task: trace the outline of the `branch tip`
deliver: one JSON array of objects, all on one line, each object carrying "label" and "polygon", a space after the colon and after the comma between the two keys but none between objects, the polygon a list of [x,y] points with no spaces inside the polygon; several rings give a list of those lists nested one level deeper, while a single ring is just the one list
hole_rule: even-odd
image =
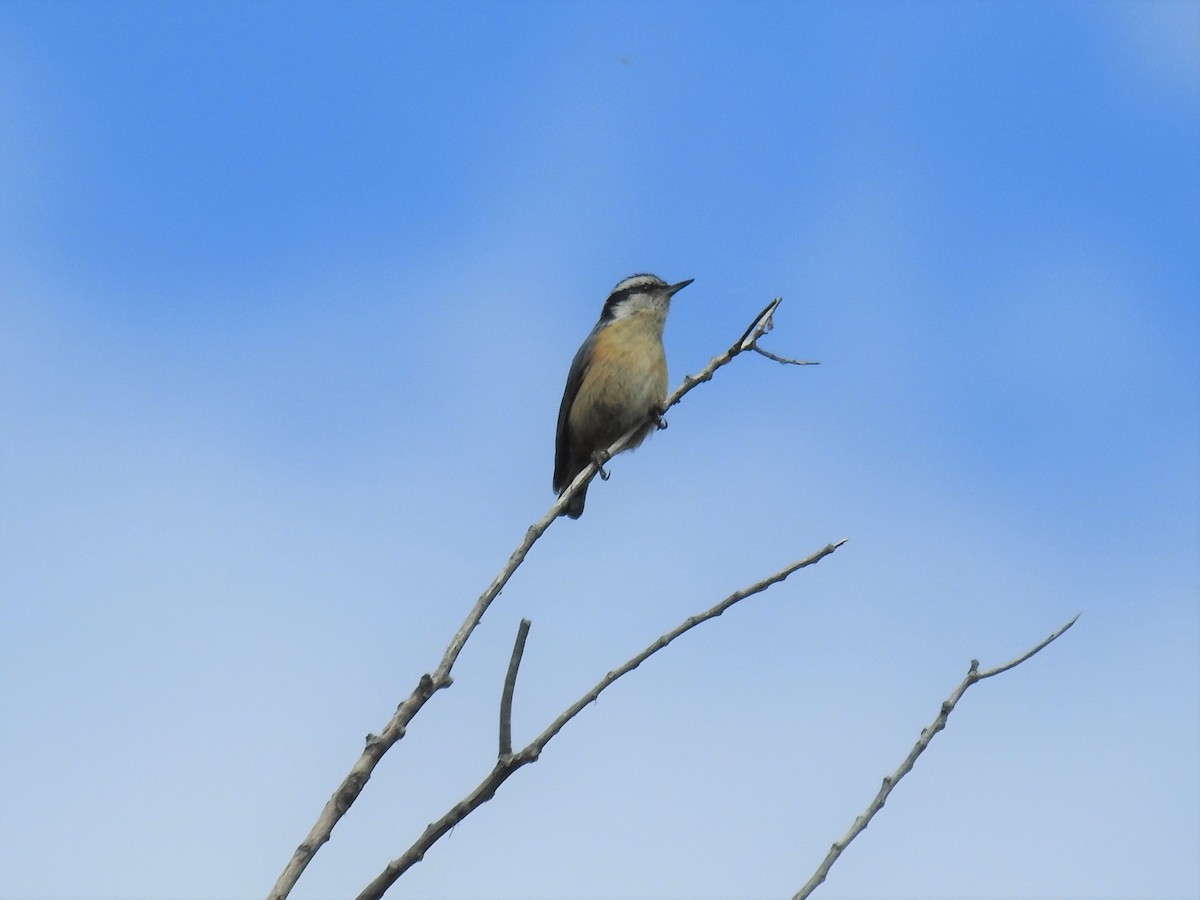
[{"label": "branch tip", "polygon": [[503,760],[512,755],[511,723],[512,705],[516,680],[531,622],[523,617],[520,621],[503,687],[500,709],[499,736],[499,759]]},{"label": "branch tip", "polygon": [[806,900],[826,878],[830,869],[847,847],[867,826],[871,820],[883,807],[890,793],[898,783],[913,767],[917,759],[928,747],[934,735],[945,728],[949,715],[968,688],[984,678],[999,674],[1020,664],[1050,644],[1068,630],[1078,618],[1078,613],[1074,618],[1036,646],[1019,657],[995,669],[979,672],[979,662],[973,659],[967,675],[947,700],[942,702],[937,716],[932,724],[921,731],[919,739],[896,771],[885,777],[882,786],[863,814],[857,817],[847,834],[833,844],[831,849],[807,883],[794,895],[793,900]]}]

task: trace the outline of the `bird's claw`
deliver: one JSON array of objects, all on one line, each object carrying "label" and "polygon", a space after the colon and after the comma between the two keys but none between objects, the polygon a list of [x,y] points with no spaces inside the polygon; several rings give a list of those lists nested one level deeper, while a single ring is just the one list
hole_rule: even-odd
[{"label": "bird's claw", "polygon": [[604,481],[609,480],[610,476],[604,467],[604,463],[610,458],[604,451],[596,451],[593,455],[592,461],[596,467],[598,476]]}]

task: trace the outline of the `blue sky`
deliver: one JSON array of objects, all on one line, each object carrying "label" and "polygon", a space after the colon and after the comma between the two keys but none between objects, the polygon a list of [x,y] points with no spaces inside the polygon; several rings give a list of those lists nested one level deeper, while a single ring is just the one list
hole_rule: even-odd
[{"label": "blue sky", "polygon": [[498,692],[518,619],[534,621],[515,702],[515,741],[525,742],[611,668],[692,613],[833,540],[849,539],[834,556],[687,636],[613,688],[394,888],[393,895],[428,898],[759,898],[792,896],[912,745],[975,658],[995,666],[1082,612],[1071,633],[1025,666],[976,687],[816,896],[831,898],[1180,898],[1200,895],[1200,164],[1200,7],[1191,3],[718,3],[210,4],[5,2],[0,7],[0,788],[0,898],[229,899],[263,896],[362,746],[440,654],[470,605],[549,503],[555,416],[568,364],[614,282],[635,271],[697,281],[677,298],[665,333],[673,385],[726,347],[773,296],[784,296],[769,349],[823,363],[801,370],[743,357],[672,410],[669,429],[615,462],[578,522],[558,521],[494,605],[455,669],[455,686],[428,704],[298,885],[294,898],[351,897],[492,766]]}]

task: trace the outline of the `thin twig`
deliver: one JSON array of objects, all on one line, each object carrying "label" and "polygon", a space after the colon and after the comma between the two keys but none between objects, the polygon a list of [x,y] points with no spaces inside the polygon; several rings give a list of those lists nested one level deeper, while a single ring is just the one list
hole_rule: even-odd
[{"label": "thin twig", "polygon": [[967,675],[959,686],[943,704],[933,723],[922,731],[918,741],[897,770],[885,778],[880,789],[864,813],[857,818],[848,832],[839,840],[833,844],[829,852],[810,879],[799,892],[794,895],[793,900],[805,900],[826,878],[830,869],[846,848],[867,826],[876,813],[881,810],[894,787],[913,767],[915,762],[928,746],[934,735],[944,729],[949,715],[970,686],[982,680],[1004,672],[1026,661],[1065,633],[1080,618],[1078,614],[1044,640],[1016,659],[990,670],[980,671],[978,660],[972,660]]},{"label": "thin twig", "polygon": [[591,690],[565,711],[521,753],[536,753],[580,711],[598,698],[601,693],[617,680],[634,669],[651,656],[697,625],[721,615],[738,602],[759,593],[784,580],[800,569],[813,565],[832,553],[846,543],[846,539],[841,539],[826,546],[805,558],[792,563],[773,574],[745,588],[738,590],[704,612],[688,618],[678,626],[660,637],[638,654],[622,665],[606,674]]},{"label": "thin twig", "polygon": [[531,623],[528,619],[521,618],[503,688],[500,709],[499,732],[499,748],[498,757],[502,759],[512,754],[511,724],[512,706],[516,680]]},{"label": "thin twig", "polygon": [[[505,565],[477,600],[448,645],[440,663],[432,674],[423,674],[412,692],[398,707],[380,734],[368,734],[363,752],[325,805],[305,839],[299,844],[268,896],[268,900],[285,900],[316,852],[329,840],[334,827],[357,798],[382,756],[404,736],[408,725],[433,694],[452,685],[451,671],[464,646],[488,608],[524,560],[534,544],[558,517],[574,495],[595,476],[597,468],[594,462],[586,466],[540,520],[530,526]],[[666,408],[675,405],[694,387],[711,379],[716,371],[747,349],[771,327],[771,316],[782,300],[776,297],[755,319],[740,339],[725,353],[713,358],[696,376],[685,376],[682,385],[667,399]],[[641,423],[608,448],[606,454],[609,458],[623,449],[645,423]]]},{"label": "thin twig", "polygon": [[[1007,663],[989,670],[985,670],[977,673],[974,680],[979,681],[998,675],[1021,664],[1039,652],[1066,632],[1080,617],[1081,613],[1077,613],[1073,618],[1048,637],[1021,656]],[[973,661],[976,668],[978,667],[978,661]]]},{"label": "thin twig", "polygon": [[803,361],[779,356],[763,349],[755,344],[751,349],[763,356],[774,361],[787,365],[807,366],[808,365],[820,365],[819,361]]},{"label": "thin twig", "polygon": [[782,297],[777,297],[763,309],[734,346],[740,351],[750,349],[755,342],[773,328],[773,315],[782,301]]},{"label": "thin twig", "polygon": [[844,539],[829,545],[803,559],[793,563],[752,585],[735,592],[704,612],[690,617],[675,628],[661,636],[634,657],[610,672],[558,717],[528,745],[515,754],[501,757],[491,771],[465,798],[454,805],[437,821],[429,825],[418,839],[399,857],[391,861],[385,868],[359,895],[357,900],[379,900],[401,875],[422,859],[433,844],[474,810],[494,796],[498,788],[518,769],[537,760],[543,748],[576,715],[599,697],[604,690],[683,634],[704,622],[719,616],[735,604],[780,582],[796,571],[820,561],[845,543]]}]

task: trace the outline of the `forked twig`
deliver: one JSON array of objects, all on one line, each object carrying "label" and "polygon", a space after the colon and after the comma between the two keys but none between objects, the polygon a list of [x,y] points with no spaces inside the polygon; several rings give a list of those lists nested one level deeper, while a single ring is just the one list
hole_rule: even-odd
[{"label": "forked twig", "polygon": [[807,883],[794,895],[793,900],[805,900],[826,878],[830,869],[846,848],[867,826],[876,813],[881,810],[894,787],[913,767],[916,760],[927,748],[934,735],[945,728],[948,717],[969,687],[978,682],[1009,670],[1029,659],[1065,633],[1079,619],[1077,615],[1044,640],[1014,660],[992,669],[980,671],[978,660],[972,660],[966,678],[942,705],[938,715],[930,726],[922,730],[919,740],[897,770],[885,778],[880,789],[864,813],[857,818],[848,832],[833,844],[829,852]]},{"label": "forked twig", "polygon": [[507,756],[502,754],[491,771],[465,798],[454,805],[438,820],[430,824],[416,841],[399,857],[391,861],[379,875],[359,894],[357,900],[379,900],[404,872],[420,861],[433,844],[474,810],[493,797],[500,786],[520,768],[537,760],[542,750],[569,721],[598,698],[603,691],[682,635],[702,623],[721,615],[738,602],[763,591],[800,569],[815,564],[844,544],[846,540],[839,540],[755,583],[731,594],[708,610],[688,618],[675,628],[661,636],[634,657],[608,673],[594,686],[561,714],[540,734],[519,752]]}]

